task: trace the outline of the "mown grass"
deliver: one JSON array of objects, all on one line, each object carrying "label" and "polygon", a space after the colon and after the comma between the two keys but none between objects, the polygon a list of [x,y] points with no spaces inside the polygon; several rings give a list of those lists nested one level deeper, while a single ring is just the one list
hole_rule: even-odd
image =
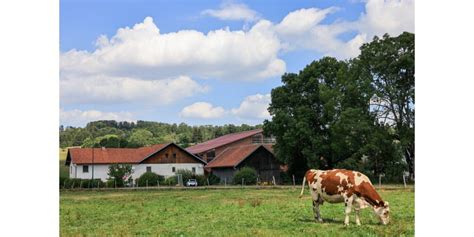
[{"label": "mown grass", "polygon": [[384,190],[378,191],[384,199],[390,202],[391,208],[391,223],[386,226],[380,225],[370,209],[364,209],[361,213],[362,226],[355,226],[353,214],[350,227],[343,227],[344,211],[344,204],[324,204],[321,208],[321,213],[326,223],[318,223],[313,220],[311,200],[308,192],[302,199],[298,199],[299,189],[289,189],[280,189],[184,190],[101,191],[62,191],[60,197],[60,232],[62,236],[93,235],[97,236],[116,235],[206,236],[394,236],[414,236],[414,192],[413,188],[397,190]]}]

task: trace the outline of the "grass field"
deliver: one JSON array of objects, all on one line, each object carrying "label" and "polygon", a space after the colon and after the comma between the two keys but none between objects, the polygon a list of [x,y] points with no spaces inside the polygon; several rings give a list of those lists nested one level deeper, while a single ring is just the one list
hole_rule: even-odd
[{"label": "grass field", "polygon": [[354,222],[354,215],[351,216],[351,224],[348,228],[343,226],[344,212],[344,204],[331,204],[325,203],[321,208],[321,213],[326,223],[317,223],[313,221],[313,216],[310,196],[308,191],[302,199],[298,199],[299,189],[261,189],[173,190],[145,190],[97,191],[61,191],[60,198],[60,232],[62,236],[93,235],[127,235],[196,236],[352,236],[414,236],[414,188],[394,190],[383,189],[378,192],[386,200],[390,202],[391,208],[391,224],[384,226],[379,224],[369,208],[365,209],[361,212],[361,218],[362,226],[356,226]]}]

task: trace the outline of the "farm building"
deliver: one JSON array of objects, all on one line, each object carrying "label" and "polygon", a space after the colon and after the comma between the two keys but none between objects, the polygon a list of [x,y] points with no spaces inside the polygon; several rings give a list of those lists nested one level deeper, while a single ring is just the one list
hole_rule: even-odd
[{"label": "farm building", "polygon": [[108,177],[107,173],[109,165],[114,164],[131,164],[133,170],[132,178],[137,178],[146,172],[153,172],[166,177],[173,176],[178,169],[186,169],[191,171],[198,175],[203,175],[206,162],[173,143],[167,143],[138,148],[72,148],[68,150],[65,165],[69,166],[69,177],[74,178],[91,179],[92,177],[101,179],[105,181]]},{"label": "farm building", "polygon": [[259,176],[259,180],[269,182],[275,177],[276,182],[280,182],[280,174],[283,164],[276,160],[272,148],[274,142],[274,138],[264,137],[262,128],[254,130],[230,134],[213,139],[187,148],[186,150],[200,157],[209,164],[205,166],[205,170],[230,183],[236,171],[243,167],[247,166],[256,169]]}]

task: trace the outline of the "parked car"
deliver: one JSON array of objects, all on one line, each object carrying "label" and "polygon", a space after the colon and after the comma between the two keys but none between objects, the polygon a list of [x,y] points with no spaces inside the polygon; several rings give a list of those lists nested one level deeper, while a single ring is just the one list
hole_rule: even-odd
[{"label": "parked car", "polygon": [[187,183],[186,181],[186,186],[198,186],[198,184],[196,180],[197,179],[188,179]]}]

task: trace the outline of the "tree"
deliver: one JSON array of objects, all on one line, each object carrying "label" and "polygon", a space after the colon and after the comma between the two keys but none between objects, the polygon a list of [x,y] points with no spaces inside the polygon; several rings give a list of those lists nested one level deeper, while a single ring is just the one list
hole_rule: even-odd
[{"label": "tree", "polygon": [[414,34],[405,32],[396,37],[391,37],[386,33],[382,39],[375,37],[373,41],[362,46],[359,58],[362,66],[365,70],[369,71],[372,78],[372,83],[375,89],[375,95],[371,100],[372,110],[376,115],[378,120],[389,125],[394,128],[394,136],[399,142],[408,166],[408,170],[412,179],[414,179],[414,170],[415,148],[414,134],[415,124],[415,91],[414,87],[415,61],[414,48],[415,50]]},{"label": "tree", "polygon": [[126,182],[130,182],[131,180],[131,174],[133,173],[132,166],[128,164],[113,164],[109,166],[108,175],[109,176],[108,180],[115,181],[118,188],[119,187],[123,187],[125,183]]},{"label": "tree", "polygon": [[271,103],[269,107],[269,112],[273,116],[272,121],[264,120],[264,132],[276,136],[275,150],[279,159],[289,165],[289,173],[302,177],[309,167],[332,168],[341,159],[340,149],[334,145],[333,126],[341,115],[341,94],[338,87],[338,76],[343,72],[347,71],[348,63],[331,58],[326,57],[310,64],[298,74],[286,74],[282,76],[283,86],[272,89],[271,96]]},{"label": "tree", "polygon": [[128,146],[131,147],[140,147],[153,144],[158,143],[151,132],[145,129],[135,129],[131,135],[128,140]]}]

